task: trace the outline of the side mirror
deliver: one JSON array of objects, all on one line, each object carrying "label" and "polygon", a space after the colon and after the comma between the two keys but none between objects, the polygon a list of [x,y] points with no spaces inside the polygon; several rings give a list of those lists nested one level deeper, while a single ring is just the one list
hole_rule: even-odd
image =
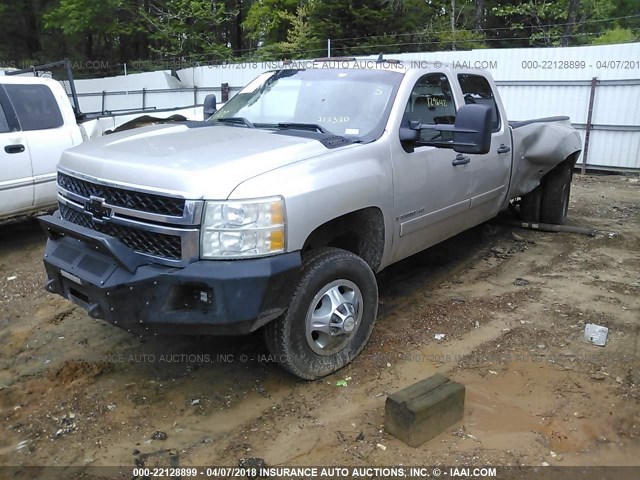
[{"label": "side mirror", "polygon": [[[455,125],[445,124],[426,125],[414,121],[410,122],[408,127],[400,127],[400,142],[417,145],[427,145],[442,148],[450,148],[459,153],[478,154],[485,154],[490,151],[492,126],[491,109],[488,105],[473,104],[462,106],[457,112]],[[420,142],[420,134],[423,129],[453,132],[453,142]]]},{"label": "side mirror", "polygon": [[399,134],[401,142],[406,143],[418,143],[420,140],[422,125],[420,122],[410,121],[408,127],[404,126],[400,128]]},{"label": "side mirror", "polygon": [[212,115],[216,112],[217,108],[217,99],[215,94],[210,94],[205,97],[203,107],[203,115],[205,121]]},{"label": "side mirror", "polygon": [[453,150],[460,153],[477,154],[485,154],[489,152],[491,147],[492,115],[491,109],[488,105],[473,104],[463,106],[458,110],[453,132]]}]

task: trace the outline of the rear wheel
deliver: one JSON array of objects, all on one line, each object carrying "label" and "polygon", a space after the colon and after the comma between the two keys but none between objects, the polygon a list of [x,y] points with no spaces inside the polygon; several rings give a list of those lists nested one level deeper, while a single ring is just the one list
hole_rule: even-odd
[{"label": "rear wheel", "polygon": [[526,195],[522,196],[520,204],[520,215],[523,220],[529,222],[536,222],[540,221],[540,211],[543,185],[542,182],[536,188]]},{"label": "rear wheel", "polygon": [[564,224],[566,221],[569,203],[571,185],[574,164],[573,159],[568,159],[561,163],[545,176],[540,207],[540,221],[544,223],[557,224]]},{"label": "rear wheel", "polygon": [[564,224],[566,221],[569,203],[571,183],[573,175],[574,159],[569,158],[558,165],[544,176],[537,187],[529,193],[521,197],[520,206],[520,215],[523,220],[529,222],[538,222],[554,224]]},{"label": "rear wheel", "polygon": [[303,274],[286,313],[265,327],[265,339],[270,352],[283,367],[300,378],[312,380],[328,375],[346,366],[360,353],[369,339],[377,313],[378,297],[376,278],[366,262],[351,252],[334,248],[322,248],[310,253],[304,261]]}]

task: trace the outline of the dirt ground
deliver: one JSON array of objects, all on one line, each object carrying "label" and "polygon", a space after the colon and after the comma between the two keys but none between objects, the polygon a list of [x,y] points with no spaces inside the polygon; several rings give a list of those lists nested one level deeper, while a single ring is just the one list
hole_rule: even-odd
[{"label": "dirt ground", "polygon": [[[90,319],[83,310],[43,290],[45,278],[41,261],[45,237],[33,220],[0,226],[0,461],[0,465],[153,465],[237,465],[243,458],[258,457],[268,465],[543,465],[640,465],[640,184],[637,176],[575,175],[569,223],[618,233],[594,236],[532,232],[487,223],[380,273],[380,314],[369,345],[352,365],[321,381],[306,382],[295,379],[271,362],[259,336],[228,338],[154,337],[141,339],[101,321]],[[421,447],[413,449],[383,431],[385,396],[435,373],[447,374],[467,387],[464,420]],[[609,327],[609,343],[603,348],[582,341],[586,322]]]}]

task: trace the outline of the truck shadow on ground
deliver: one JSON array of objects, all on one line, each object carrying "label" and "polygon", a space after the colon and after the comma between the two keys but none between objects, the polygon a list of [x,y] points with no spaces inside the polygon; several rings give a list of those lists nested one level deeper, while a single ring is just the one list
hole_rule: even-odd
[{"label": "truck shadow on ground", "polygon": [[[70,358],[87,358],[99,363],[101,358],[107,358],[108,370],[116,370],[134,377],[174,379],[189,375],[196,370],[206,370],[206,376],[212,380],[236,376],[249,381],[257,381],[273,374],[287,383],[297,382],[294,377],[282,372],[264,345],[261,330],[247,336],[214,337],[179,335],[164,336],[151,334],[142,336],[123,331],[105,322],[92,320],[79,308],[75,308],[72,315],[65,319],[65,336],[75,344],[71,351],[59,352],[58,358],[62,363],[62,375],[69,366],[66,361]],[[391,266],[378,275],[380,298],[378,318],[382,320],[418,292],[427,295],[429,291],[443,281],[453,278],[476,258],[479,252],[490,247],[497,237],[506,235],[508,229],[483,224]],[[22,262],[25,251],[32,261],[43,254],[46,236],[34,217],[0,225],[0,252],[8,263]],[[70,305],[58,298],[41,292],[47,297],[68,309]]]},{"label": "truck shadow on ground", "polygon": [[[489,248],[496,239],[507,234],[509,230],[488,224],[482,224],[433,247],[395,264],[386,269],[378,275],[380,298],[378,318],[382,319],[413,295],[422,291],[426,293],[443,281],[453,277],[473,262],[480,252]],[[139,342],[127,348],[128,353],[139,353],[153,356],[157,359],[163,355],[183,360],[162,369],[163,376],[180,375],[184,373],[185,363],[193,365],[187,368],[208,368],[212,375],[216,369],[223,369],[228,376],[230,370],[240,376],[259,379],[280,370],[275,361],[271,358],[263,340],[261,330],[247,336],[206,337],[202,336],[155,336],[151,335],[139,337]],[[297,380],[292,376],[288,376],[293,383]],[[374,328],[373,336],[377,335]]]},{"label": "truck shadow on ground", "polygon": [[15,252],[22,251],[26,248],[39,247],[44,251],[46,239],[46,234],[35,218],[31,217],[0,222],[0,251],[4,254],[11,254]]}]

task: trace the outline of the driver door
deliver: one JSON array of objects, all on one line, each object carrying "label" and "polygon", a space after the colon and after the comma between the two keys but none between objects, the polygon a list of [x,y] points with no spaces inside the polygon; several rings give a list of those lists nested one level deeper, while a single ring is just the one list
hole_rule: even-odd
[{"label": "driver door", "polygon": [[23,133],[20,129],[13,110],[5,94],[2,86],[0,86],[0,218],[5,217],[29,211],[34,205],[34,189],[32,165],[28,145]]},{"label": "driver door", "polygon": [[[392,150],[394,180],[395,234],[393,261],[399,260],[431,246],[464,230],[469,224],[470,192],[470,182],[469,165],[454,165],[457,154],[451,149],[422,146],[404,146]],[[429,73],[418,80],[413,88],[402,118],[402,126],[408,126],[410,121],[419,121],[423,124],[455,123],[456,107],[450,81],[444,73]],[[445,133],[423,130],[421,134],[423,140],[450,140]]]}]

